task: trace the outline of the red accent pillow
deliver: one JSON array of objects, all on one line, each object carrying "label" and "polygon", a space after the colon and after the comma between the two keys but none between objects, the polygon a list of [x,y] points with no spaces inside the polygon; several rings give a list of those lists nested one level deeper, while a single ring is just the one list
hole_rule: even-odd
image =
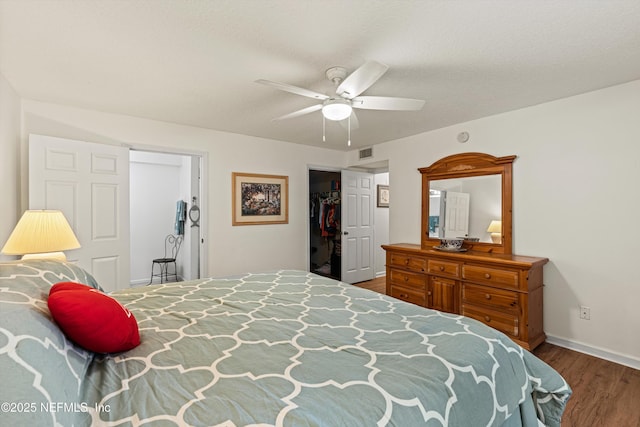
[{"label": "red accent pillow", "polygon": [[139,330],[136,319],[131,312],[114,299],[98,290],[83,284],[71,282],[61,282],[52,286],[49,293],[48,303],[49,309],[54,319],[67,337],[85,349],[99,353],[110,353],[126,351],[135,347],[140,344]]}]

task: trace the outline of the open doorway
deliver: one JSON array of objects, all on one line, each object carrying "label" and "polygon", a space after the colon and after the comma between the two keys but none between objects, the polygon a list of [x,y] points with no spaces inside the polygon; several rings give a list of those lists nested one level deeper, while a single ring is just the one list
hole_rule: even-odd
[{"label": "open doorway", "polygon": [[[197,155],[155,152],[131,149],[129,158],[130,174],[130,280],[131,286],[147,285],[151,279],[152,259],[165,257],[165,237],[170,234],[183,237],[177,259],[177,276],[179,280],[192,280],[200,277],[200,261],[201,235],[199,217],[201,194],[200,187],[201,157]],[[156,277],[154,283],[160,280]]]},{"label": "open doorway", "polygon": [[[373,214],[371,220],[375,228],[373,235],[374,241],[370,253],[356,252],[352,257],[348,239],[344,241],[345,235],[349,230],[349,211],[355,220],[358,216],[358,208],[349,210],[350,190],[350,183],[343,173],[348,171],[311,166],[308,171],[309,197],[309,271],[351,283],[349,273],[351,264],[356,265],[366,256],[371,265],[375,277],[384,276],[386,271],[385,265],[386,255],[381,246],[389,243],[389,204],[373,202]],[[354,169],[369,172],[373,178],[371,196],[377,199],[377,192],[378,186],[389,187],[389,178],[388,163],[384,161]],[[323,236],[321,226],[321,209],[323,201],[328,198],[327,203],[336,206],[333,215],[337,222],[337,226],[333,235]],[[346,237],[351,237],[353,233],[349,233]]]},{"label": "open doorway", "polygon": [[340,189],[341,183],[341,171],[309,170],[310,226],[309,230],[310,254],[310,271],[325,276],[341,280],[341,195]]}]

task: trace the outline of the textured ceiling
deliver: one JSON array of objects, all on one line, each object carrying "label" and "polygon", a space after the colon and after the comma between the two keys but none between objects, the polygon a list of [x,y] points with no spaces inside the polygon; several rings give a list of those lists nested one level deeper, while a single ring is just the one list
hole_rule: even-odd
[{"label": "textured ceiling", "polygon": [[640,1],[597,0],[507,1],[237,0],[182,0],[80,1],[0,0],[0,72],[22,97],[30,99],[336,149],[346,149],[346,129],[333,122],[327,122],[327,142],[322,142],[321,112],[283,121],[271,121],[275,117],[312,105],[317,101],[254,83],[258,79],[277,81],[331,94],[333,87],[323,74],[328,67],[342,65],[350,72],[369,59],[386,63],[390,70],[363,95],[400,96],[427,100],[424,108],[417,112],[383,112],[358,109],[359,129],[352,131],[353,148],[368,146],[442,127],[634,80],[640,78]]}]

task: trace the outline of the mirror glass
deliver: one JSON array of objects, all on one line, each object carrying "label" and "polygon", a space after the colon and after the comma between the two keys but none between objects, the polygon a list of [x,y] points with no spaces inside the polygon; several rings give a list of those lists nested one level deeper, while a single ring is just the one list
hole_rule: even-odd
[{"label": "mirror glass", "polygon": [[491,233],[487,231],[492,221],[502,221],[502,178],[500,174],[434,180],[429,181],[429,214],[428,237],[433,238],[466,238],[472,241],[495,243],[492,239]]}]

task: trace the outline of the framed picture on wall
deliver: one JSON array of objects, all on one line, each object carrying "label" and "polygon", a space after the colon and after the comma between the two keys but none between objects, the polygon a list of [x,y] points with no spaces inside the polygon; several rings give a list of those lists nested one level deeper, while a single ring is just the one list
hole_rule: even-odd
[{"label": "framed picture on wall", "polygon": [[389,207],[389,186],[387,185],[377,185],[377,207]]},{"label": "framed picture on wall", "polygon": [[288,176],[269,175],[233,172],[232,177],[232,225],[288,224]]}]

